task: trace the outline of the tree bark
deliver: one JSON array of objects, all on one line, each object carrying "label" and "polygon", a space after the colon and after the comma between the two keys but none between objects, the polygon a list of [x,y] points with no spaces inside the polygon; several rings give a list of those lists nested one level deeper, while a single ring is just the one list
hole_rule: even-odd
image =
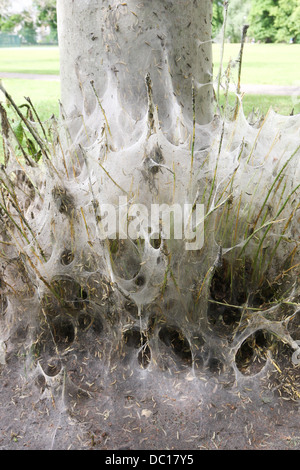
[{"label": "tree bark", "polygon": [[[83,105],[88,114],[92,112],[96,97],[89,83],[92,79],[100,100],[109,87],[112,104],[116,98],[120,106],[126,109],[133,119],[140,120],[147,110],[147,94],[145,84],[145,75],[149,73],[152,81],[154,105],[158,105],[160,120],[163,128],[169,125],[173,109],[175,96],[185,119],[192,120],[194,116],[198,124],[209,123],[212,117],[212,67],[211,34],[212,0],[154,0],[142,2],[138,0],[129,0],[122,2],[115,0],[60,0],[58,4],[58,23],[61,70],[61,90],[62,102],[67,113],[75,113],[81,110]],[[194,113],[192,94],[194,82]]]}]

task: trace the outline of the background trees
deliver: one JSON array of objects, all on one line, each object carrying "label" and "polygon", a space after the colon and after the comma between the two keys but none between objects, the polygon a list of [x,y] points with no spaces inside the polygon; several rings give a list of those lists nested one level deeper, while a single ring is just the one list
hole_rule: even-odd
[{"label": "background trees", "polygon": [[[231,42],[240,42],[242,28],[245,23],[249,24],[248,38],[251,38],[257,41],[269,43],[272,42],[300,42],[300,34],[299,30],[300,18],[300,0],[292,0],[288,2],[285,0],[229,0],[226,34],[226,38]],[[213,0],[213,34],[216,36],[221,29],[223,21],[223,2],[220,0]]]},{"label": "background trees", "polygon": [[275,16],[274,25],[277,30],[276,35],[276,40],[282,42],[280,41],[285,41],[288,36],[295,42],[300,42],[300,32],[299,28],[300,24],[300,0],[291,0],[287,2],[284,0],[279,0],[277,7],[275,9]]},{"label": "background trees", "polygon": [[23,12],[11,15],[6,15],[1,17],[1,22],[0,24],[1,32],[8,33],[12,33],[17,32],[19,36],[21,36],[23,42],[27,44],[36,44],[37,40],[37,33],[35,23],[32,17],[31,12],[24,10]]},{"label": "background trees", "polygon": [[34,0],[34,5],[37,10],[37,19],[36,24],[40,27],[49,27],[49,33],[48,38],[49,42],[57,42],[57,21],[56,4],[56,0]]},{"label": "background trees", "polygon": [[17,11],[12,0],[1,0],[0,5],[0,32],[5,33],[13,33],[18,34],[21,38],[23,43],[28,44],[35,44],[38,42],[57,43],[57,27],[56,4],[56,0],[33,0],[32,6],[21,11]]},{"label": "background trees", "polygon": [[[247,0],[243,1],[239,0],[230,0],[228,9],[228,13],[226,31],[226,38],[231,42],[239,42],[241,38],[241,34],[243,25],[249,21],[249,16],[251,5],[251,0]],[[223,22],[223,12],[224,8],[222,0],[213,0],[213,34],[217,35],[221,30]]]},{"label": "background trees", "polygon": [[[260,0],[230,0],[228,10],[226,37],[229,42],[235,43],[240,41],[243,24],[249,23],[248,38],[257,41],[270,43],[271,42],[300,42],[299,26],[300,22],[300,0]],[[56,6],[57,0],[32,0],[32,8],[14,14],[14,2],[10,0],[0,0],[0,32],[12,32],[16,30],[25,43],[30,44],[41,41],[39,32],[42,28],[44,33],[42,42],[57,43],[57,23]],[[213,9],[212,30],[215,38],[221,30],[223,21],[224,0],[213,0]]]},{"label": "background trees", "polygon": [[[257,41],[265,42],[269,43],[271,42],[275,42],[276,38],[276,26],[275,28],[276,10],[278,0],[252,0],[251,4],[251,8],[249,18],[249,22],[250,26],[249,31],[249,35],[253,37]],[[286,42],[289,40],[289,34],[288,36]]]},{"label": "background trees", "polygon": [[249,16],[249,25],[250,23],[249,35],[252,35],[256,41],[267,42],[300,42],[299,23],[300,25],[300,0],[291,0],[287,2],[284,0],[251,0],[251,8]]}]

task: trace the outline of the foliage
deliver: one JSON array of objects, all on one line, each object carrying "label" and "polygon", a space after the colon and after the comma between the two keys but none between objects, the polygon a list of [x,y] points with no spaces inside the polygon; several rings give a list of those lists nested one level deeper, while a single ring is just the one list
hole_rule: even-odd
[{"label": "foliage", "polygon": [[7,12],[9,8],[10,4],[10,0],[0,0],[0,12],[1,12],[0,16],[2,16],[6,14],[7,14]]},{"label": "foliage", "polygon": [[[230,0],[228,7],[228,12],[226,28],[225,36],[229,41],[234,43],[239,42],[241,38],[242,30],[243,26],[247,23],[251,5],[251,0],[246,0],[242,2],[239,0]],[[219,0],[215,0],[213,3],[213,22],[212,20],[213,35],[216,36],[221,30],[223,23],[224,16],[223,15],[224,6],[223,2]]]},{"label": "foliage", "polygon": [[300,42],[300,32],[299,28],[300,22],[300,0],[291,0],[287,3],[286,0],[279,0],[278,5],[274,13],[276,14],[274,24],[277,29],[276,40],[280,42],[285,41],[289,38],[293,38],[293,42]]},{"label": "foliage", "polygon": [[29,44],[35,44],[37,41],[37,29],[41,27],[50,27],[50,32],[47,38],[45,38],[47,42],[53,43],[57,43],[57,25],[56,4],[56,0],[33,0],[33,7],[31,11],[25,10],[19,13],[10,13],[11,0],[0,0],[1,13],[0,14],[0,31],[5,32],[17,32],[21,36],[24,43]]},{"label": "foliage", "polygon": [[212,27],[212,31],[214,36],[218,34],[222,27],[223,21],[223,5],[222,1],[218,0],[214,0],[213,3],[213,10]]},{"label": "foliage", "polygon": [[0,30],[3,32],[14,32],[18,28],[18,33],[21,37],[23,42],[27,44],[36,44],[36,28],[34,20],[30,11],[25,10],[21,13],[11,15],[5,14],[0,17]]},{"label": "foliage", "polygon": [[256,41],[268,42],[275,42],[276,38],[276,33],[277,31],[274,23],[275,23],[276,8],[279,0],[253,0],[250,13],[250,25],[249,34],[253,35]]},{"label": "foliage", "polygon": [[248,18],[251,6],[251,0],[246,0],[242,2],[239,0],[231,0],[229,4],[228,12],[227,27],[227,36],[231,42],[240,42],[241,38],[243,26],[248,23]]},{"label": "foliage", "polygon": [[28,44],[36,44],[37,40],[37,36],[35,24],[33,20],[30,15],[26,14],[28,12],[24,12],[23,21],[22,19],[21,26],[22,26],[19,32],[20,36],[22,37],[24,42]]},{"label": "foliage", "polygon": [[5,32],[9,33],[14,31],[16,27],[20,25],[22,22],[22,15],[20,14],[15,14],[9,16],[1,15],[0,20],[0,28],[1,32]]},{"label": "foliage", "polygon": [[58,37],[57,34],[57,17],[56,4],[56,0],[34,0],[34,4],[37,9],[37,26],[50,26],[50,34],[48,38],[49,42],[57,42]]},{"label": "foliage", "polygon": [[300,42],[299,24],[300,22],[300,0],[291,0],[287,3],[286,0],[252,0],[250,15],[249,17],[250,25],[249,33],[254,37],[256,41],[269,42],[290,42],[291,38],[295,42]]},{"label": "foliage", "polygon": [[[300,31],[299,27],[300,21],[300,0],[291,0],[288,2],[285,0],[229,0],[227,21],[225,37],[231,42],[235,43],[240,41],[241,37],[242,28],[244,24],[249,24],[248,37],[260,42],[270,43],[277,42],[293,42],[300,43]],[[221,32],[223,21],[224,2],[220,0],[213,0],[213,14],[212,27],[214,38]]]}]

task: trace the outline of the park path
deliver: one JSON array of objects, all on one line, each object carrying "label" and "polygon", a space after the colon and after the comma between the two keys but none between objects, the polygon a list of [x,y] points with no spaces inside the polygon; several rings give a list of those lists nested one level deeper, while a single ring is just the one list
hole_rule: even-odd
[{"label": "park path", "polygon": [[38,80],[55,81],[59,81],[60,79],[59,75],[47,74],[37,74],[23,73],[3,72],[0,71],[0,79],[6,79],[4,78],[13,79],[19,79]]},{"label": "park path", "polygon": [[[300,85],[288,86],[281,85],[257,84],[243,84],[241,87],[241,92],[248,94],[276,95],[289,96],[296,96],[300,95]],[[0,72],[0,78],[21,79],[38,80],[55,81],[59,81],[60,79],[59,75],[41,74],[20,73],[4,72]],[[233,85],[229,88],[233,91],[236,91]]]},{"label": "park path", "polygon": [[[257,84],[242,84],[241,87],[241,92],[248,94],[272,95],[292,96],[296,96],[300,95],[300,85],[290,86],[281,85]],[[235,87],[232,87],[232,90],[235,91]]]}]

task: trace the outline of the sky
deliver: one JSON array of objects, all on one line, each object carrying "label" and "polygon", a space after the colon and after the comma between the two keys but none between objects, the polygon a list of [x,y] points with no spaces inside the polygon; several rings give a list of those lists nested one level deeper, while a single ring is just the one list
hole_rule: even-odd
[{"label": "sky", "polygon": [[30,7],[32,4],[32,0],[11,0],[11,11],[14,13],[18,13],[25,9]]}]

